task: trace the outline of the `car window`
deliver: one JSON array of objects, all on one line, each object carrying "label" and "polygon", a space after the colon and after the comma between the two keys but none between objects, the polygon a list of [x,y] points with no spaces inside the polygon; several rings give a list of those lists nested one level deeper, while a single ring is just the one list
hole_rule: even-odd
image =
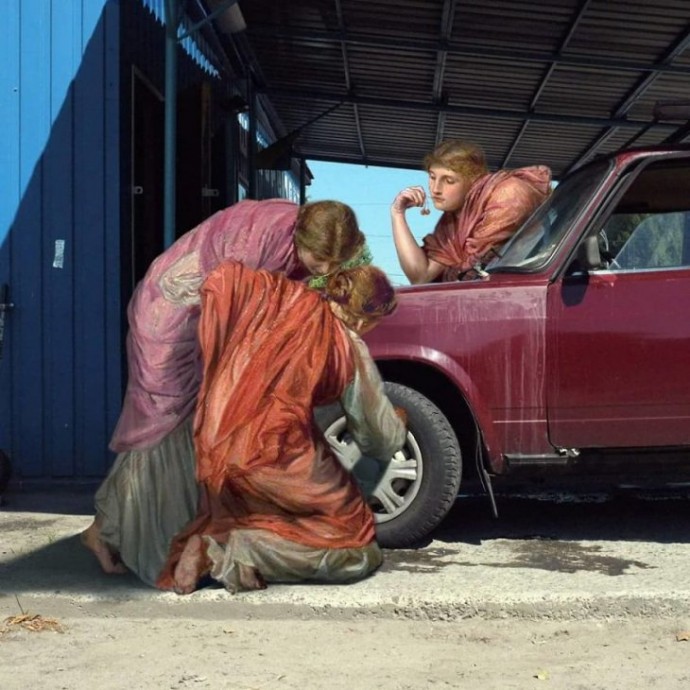
[{"label": "car window", "polygon": [[612,217],[600,235],[600,247],[603,257],[608,263],[608,268],[615,271],[672,268],[685,266],[690,258],[684,250],[684,240],[690,226],[690,212],[673,212],[660,214],[622,214]]},{"label": "car window", "polygon": [[612,214],[601,228],[598,235],[599,248],[602,260],[602,269],[612,271],[639,271],[673,269],[690,265],[690,161],[683,159],[673,159],[656,163],[642,170],[626,191]]},{"label": "car window", "polygon": [[600,161],[583,168],[565,178],[498,254],[497,258],[487,265],[486,269],[488,273],[509,272],[526,272],[538,270],[547,264],[562,243],[576,218],[582,213],[611,167],[611,163]]}]

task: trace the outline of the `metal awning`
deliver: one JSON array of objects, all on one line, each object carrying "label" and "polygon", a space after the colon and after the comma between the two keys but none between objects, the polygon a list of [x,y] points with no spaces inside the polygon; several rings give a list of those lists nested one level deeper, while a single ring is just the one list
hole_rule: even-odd
[{"label": "metal awning", "polygon": [[222,37],[230,56],[241,56],[259,93],[275,117],[275,130],[284,136],[293,135],[288,143],[295,156],[318,160],[398,167],[419,167],[424,156],[441,138],[464,137],[483,145],[492,168],[544,163],[552,167],[556,177],[587,159],[625,146],[657,144],[665,140],[684,140],[689,133],[683,117],[654,114],[656,103],[690,99],[690,4],[685,0],[362,0],[238,0],[247,31]]}]

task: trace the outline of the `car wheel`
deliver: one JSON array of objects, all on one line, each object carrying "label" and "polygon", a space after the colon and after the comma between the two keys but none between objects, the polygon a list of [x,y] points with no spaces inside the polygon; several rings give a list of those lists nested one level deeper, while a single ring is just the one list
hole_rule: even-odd
[{"label": "car wheel", "polygon": [[316,418],[335,454],[345,467],[353,472],[375,515],[378,543],[386,548],[402,548],[416,545],[432,531],[446,515],[458,493],[461,476],[461,454],[457,438],[448,420],[434,403],[418,392],[400,384],[386,383],[386,392],[393,405],[403,408],[407,412],[408,424],[407,440],[403,449],[396,454],[382,473],[380,462],[362,455],[347,430],[346,418],[339,404],[317,410]]}]

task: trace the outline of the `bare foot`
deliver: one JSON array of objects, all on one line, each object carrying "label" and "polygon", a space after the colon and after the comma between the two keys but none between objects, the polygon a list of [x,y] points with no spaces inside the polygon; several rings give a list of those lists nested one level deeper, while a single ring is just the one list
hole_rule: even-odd
[{"label": "bare foot", "polygon": [[242,590],[257,590],[266,589],[267,585],[261,573],[254,567],[243,564],[237,564],[238,569],[240,586]]},{"label": "bare foot", "polygon": [[95,520],[88,529],[81,533],[80,538],[83,545],[93,552],[104,572],[110,574],[124,574],[128,571],[124,564],[119,561],[108,547],[100,538],[100,528]]},{"label": "bare foot", "polygon": [[204,573],[202,572],[207,559],[203,542],[199,535],[192,535],[188,540],[184,548],[174,572],[173,579],[175,584],[174,589],[177,594],[189,594],[195,590],[198,581]]}]

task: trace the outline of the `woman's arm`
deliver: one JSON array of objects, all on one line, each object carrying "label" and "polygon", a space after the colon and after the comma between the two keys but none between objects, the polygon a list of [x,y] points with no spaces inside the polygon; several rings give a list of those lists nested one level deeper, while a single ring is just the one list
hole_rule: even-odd
[{"label": "woman's arm", "polygon": [[353,354],[355,366],[355,377],[340,399],[347,418],[349,430],[363,454],[387,463],[397,451],[401,450],[405,442],[407,433],[405,425],[385,393],[382,379],[365,343],[354,332],[349,332],[353,345]]},{"label": "woman's arm", "polygon": [[391,207],[391,216],[393,237],[398,257],[402,270],[412,284],[431,282],[443,271],[444,265],[429,259],[424,251],[418,244],[411,231],[406,219],[405,212],[409,207],[422,207],[426,196],[424,190],[417,186],[404,189],[397,195]]}]

